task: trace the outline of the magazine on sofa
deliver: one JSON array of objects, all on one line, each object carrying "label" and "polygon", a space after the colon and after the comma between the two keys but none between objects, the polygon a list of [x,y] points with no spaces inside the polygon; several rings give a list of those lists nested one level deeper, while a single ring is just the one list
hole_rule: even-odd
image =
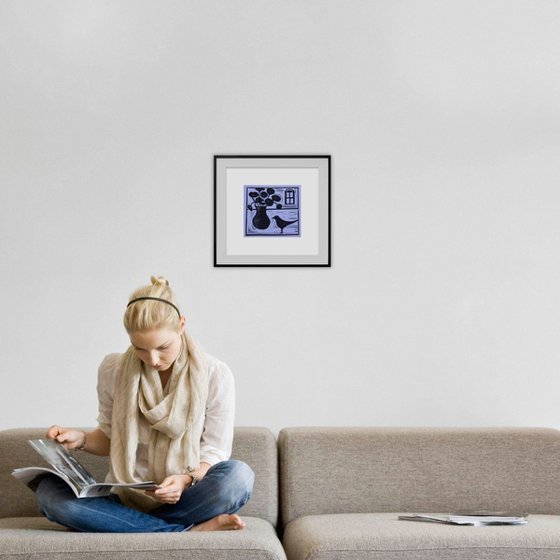
[{"label": "magazine on sofa", "polygon": [[485,526],[496,525],[522,525],[527,524],[528,513],[503,512],[499,512],[477,511],[479,512],[467,512],[455,513],[448,515],[435,515],[421,514],[399,515],[398,519],[402,520],[441,523],[455,525]]},{"label": "magazine on sofa", "polygon": [[125,483],[97,482],[85,467],[60,443],[46,439],[29,440],[30,444],[53,468],[39,467],[16,468],[11,474],[16,478],[32,488],[32,481],[42,474],[50,473],[56,475],[66,482],[78,498],[102,497],[108,495],[112,487],[127,487],[148,490],[157,489],[157,485],[152,481],[137,483]]}]

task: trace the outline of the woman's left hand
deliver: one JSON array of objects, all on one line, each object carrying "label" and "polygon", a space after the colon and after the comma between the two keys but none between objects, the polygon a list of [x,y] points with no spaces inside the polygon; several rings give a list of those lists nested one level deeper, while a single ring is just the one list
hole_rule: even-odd
[{"label": "woman's left hand", "polygon": [[178,502],[185,488],[191,479],[188,475],[172,475],[167,477],[159,484],[159,488],[154,491],[146,491],[146,493],[162,503],[174,504]]}]

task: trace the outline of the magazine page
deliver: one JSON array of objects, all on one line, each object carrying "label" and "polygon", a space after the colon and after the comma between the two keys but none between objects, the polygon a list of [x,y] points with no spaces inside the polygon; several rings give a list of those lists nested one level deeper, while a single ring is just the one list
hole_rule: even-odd
[{"label": "magazine page", "polygon": [[418,521],[449,524],[456,525],[485,526],[490,525],[520,525],[527,524],[527,514],[502,514],[498,513],[494,514],[484,513],[462,514],[439,515],[425,514],[419,514],[399,515],[397,519],[411,521]]},{"label": "magazine page", "polygon": [[57,476],[66,482],[78,498],[93,497],[102,497],[110,495],[111,487],[129,487],[144,490],[154,490],[160,487],[153,482],[127,483],[114,483],[108,482],[89,485],[80,489],[64,474],[53,469],[42,467],[26,467],[16,469],[12,471],[12,475],[18,480],[30,487],[33,488],[32,482],[39,476],[49,473]]},{"label": "magazine page", "polygon": [[114,483],[106,482],[104,483],[97,483],[88,487],[81,491],[79,496],[80,498],[89,497],[97,497],[108,496],[112,487],[127,487],[142,490],[154,490],[160,487],[152,482],[128,483]]},{"label": "magazine page", "polygon": [[448,523],[448,520],[446,516],[425,515],[417,514],[412,514],[408,515],[399,515],[398,518],[399,520],[416,521],[430,522],[437,523]]},{"label": "magazine page", "polygon": [[149,481],[130,483],[119,483],[107,482],[97,483],[87,469],[60,443],[47,439],[29,440],[30,444],[53,468],[37,467],[28,467],[16,469],[11,473],[14,477],[32,488],[33,480],[41,474],[51,473],[59,477],[67,483],[78,498],[109,496],[112,487],[128,487],[143,490],[154,490],[160,487],[155,482]]},{"label": "magazine page", "polygon": [[89,485],[97,483],[93,477],[63,445],[52,440],[44,439],[29,440],[30,445],[58,472],[65,476],[64,478],[69,479],[72,483],[80,492]]},{"label": "magazine page", "polygon": [[496,512],[497,513],[485,512],[483,513],[476,512],[472,513],[454,513],[449,516],[449,521],[457,523],[471,523],[475,525],[498,525],[503,524],[514,525],[527,524],[527,520],[528,514],[524,513]]},{"label": "magazine page", "polygon": [[50,473],[59,477],[69,486],[77,497],[80,497],[80,491],[66,475],[53,469],[42,467],[26,467],[24,468],[20,468],[13,470],[11,474],[18,480],[33,489],[32,483],[38,476]]}]

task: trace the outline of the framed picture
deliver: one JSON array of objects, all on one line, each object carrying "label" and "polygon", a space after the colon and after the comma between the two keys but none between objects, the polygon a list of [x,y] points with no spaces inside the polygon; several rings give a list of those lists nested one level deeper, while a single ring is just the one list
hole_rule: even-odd
[{"label": "framed picture", "polygon": [[331,260],[330,190],[331,180],[331,163],[329,155],[309,156],[241,156],[215,155],[214,160],[214,266],[317,266],[330,267]]}]

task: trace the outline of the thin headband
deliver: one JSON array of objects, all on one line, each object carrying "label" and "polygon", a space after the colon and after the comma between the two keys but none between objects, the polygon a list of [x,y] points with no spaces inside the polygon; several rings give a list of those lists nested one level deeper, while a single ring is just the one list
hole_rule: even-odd
[{"label": "thin headband", "polygon": [[181,314],[177,306],[175,305],[171,302],[165,299],[160,298],[156,297],[146,296],[144,297],[139,297],[132,300],[127,304],[127,308],[132,304],[139,301],[144,300],[151,300],[163,302],[171,306],[177,311],[179,318],[181,318]]}]

